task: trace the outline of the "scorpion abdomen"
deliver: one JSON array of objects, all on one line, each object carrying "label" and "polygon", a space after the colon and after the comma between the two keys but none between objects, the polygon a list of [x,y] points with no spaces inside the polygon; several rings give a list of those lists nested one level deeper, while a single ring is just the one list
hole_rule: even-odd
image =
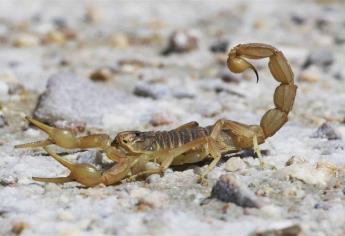
[{"label": "scorpion abdomen", "polygon": [[188,129],[184,129],[165,131],[160,131],[154,132],[153,136],[152,137],[152,144],[154,147],[155,151],[176,148],[188,143],[199,138],[207,136],[210,134],[211,126],[209,127],[199,127]]}]

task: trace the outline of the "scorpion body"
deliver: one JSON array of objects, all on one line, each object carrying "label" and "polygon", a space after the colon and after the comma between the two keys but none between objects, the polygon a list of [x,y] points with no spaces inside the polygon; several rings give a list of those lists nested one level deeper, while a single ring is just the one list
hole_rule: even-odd
[{"label": "scorpion body", "polygon": [[[269,58],[269,68],[273,76],[280,84],[274,92],[274,102],[275,108],[268,110],[263,116],[259,125],[248,125],[225,119],[220,119],[213,125],[205,127],[200,127],[197,122],[193,121],[170,131],[151,131],[147,132],[131,131],[120,132],[112,142],[107,134],[95,134],[81,137],[77,137],[68,130],[58,129],[44,124],[34,119],[27,117],[28,121],[50,135],[48,139],[32,143],[16,145],[16,148],[26,148],[43,147],[52,157],[70,170],[70,176],[54,178],[33,178],[38,181],[60,183],[75,181],[90,187],[102,183],[106,185],[115,184],[126,178],[132,180],[140,176],[157,173],[161,173],[171,165],[182,165],[188,163],[195,163],[209,157],[213,159],[206,170],[200,177],[200,181],[205,184],[207,174],[214,168],[220,159],[222,154],[226,152],[236,152],[246,148],[253,148],[259,157],[261,157],[258,145],[264,142],[266,138],[271,137],[288,121],[288,114],[292,109],[296,93],[297,87],[294,83],[292,70],[282,52],[270,45],[257,43],[239,44],[231,50],[228,56],[227,65],[232,72],[239,73],[251,68],[258,78],[258,74],[254,66],[245,59],[254,59]],[[74,163],[69,161],[50,150],[47,146],[53,144],[67,149],[82,148],[100,148],[115,164],[108,169],[98,170],[93,165]],[[146,168],[148,162],[156,162],[160,166],[152,169]]]}]

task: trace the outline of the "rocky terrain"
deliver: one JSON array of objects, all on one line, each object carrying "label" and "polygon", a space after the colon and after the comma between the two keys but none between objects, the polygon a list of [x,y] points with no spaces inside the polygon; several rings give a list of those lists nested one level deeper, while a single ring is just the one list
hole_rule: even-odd
[{"label": "rocky terrain", "polygon": [[[313,1],[221,1],[52,1],[36,0],[32,1],[2,0],[0,10],[0,215],[0,235],[57,235],[61,236],[90,235],[345,235],[345,72],[345,5],[340,1],[323,0]],[[235,44],[259,42],[273,45],[284,53],[293,69],[298,90],[294,107],[287,124],[261,146],[265,165],[261,169],[258,159],[251,150],[226,155],[209,175],[207,187],[197,183],[197,175],[207,168],[207,162],[168,169],[163,176],[153,175],[144,180],[125,182],[115,186],[86,188],[77,183],[60,185],[35,182],[31,176],[53,177],[67,175],[68,171],[41,149],[14,149],[14,145],[44,139],[47,135],[27,123],[25,116],[32,116],[51,125],[72,130],[80,135],[103,132],[115,137],[118,132],[126,130],[168,130],[193,120],[203,125],[209,125],[222,118],[253,124],[259,123],[262,115],[273,106],[273,93],[278,83],[272,78],[267,65],[268,60],[252,61],[259,71],[260,81],[256,84],[254,72],[250,71],[240,74],[230,73],[226,66],[227,53]],[[74,162],[93,162],[96,166],[110,161],[98,151],[55,149]]]}]

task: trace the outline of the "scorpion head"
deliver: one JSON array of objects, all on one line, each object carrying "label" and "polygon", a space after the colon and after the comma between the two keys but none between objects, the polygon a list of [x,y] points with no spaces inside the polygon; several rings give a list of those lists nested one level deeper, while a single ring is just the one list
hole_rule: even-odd
[{"label": "scorpion head", "polygon": [[125,132],[120,132],[115,138],[112,144],[112,146],[113,146],[126,152],[135,153],[139,153],[143,150],[145,149],[145,137],[143,137],[142,132],[136,131],[123,131]]}]

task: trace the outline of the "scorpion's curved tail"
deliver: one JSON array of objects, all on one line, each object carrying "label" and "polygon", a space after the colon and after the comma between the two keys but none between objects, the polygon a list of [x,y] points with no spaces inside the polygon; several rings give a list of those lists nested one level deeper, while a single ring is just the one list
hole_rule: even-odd
[{"label": "scorpion's curved tail", "polygon": [[290,66],[282,52],[270,45],[258,43],[250,43],[248,44],[239,44],[230,51],[227,62],[228,68],[235,73],[240,73],[249,68],[254,70],[258,80],[258,74],[254,66],[248,62],[245,58],[254,59],[269,58],[269,68],[273,76],[280,84],[276,89],[274,95],[274,102],[275,108],[268,110],[263,116],[260,123],[261,130],[257,130],[258,126],[253,126],[253,130],[255,130],[259,137],[260,143],[264,141],[264,139],[273,135],[288,121],[288,114],[292,109],[296,93],[297,87],[294,83],[294,76]]}]

